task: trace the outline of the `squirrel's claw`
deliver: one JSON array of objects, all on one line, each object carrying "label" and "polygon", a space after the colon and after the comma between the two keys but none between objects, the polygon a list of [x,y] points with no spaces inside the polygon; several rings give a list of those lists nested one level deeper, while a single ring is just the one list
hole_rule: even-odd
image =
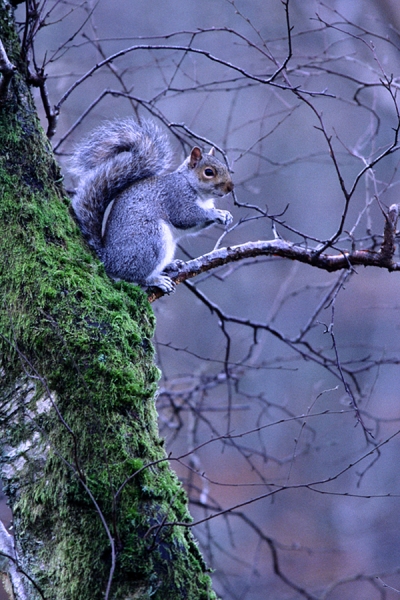
[{"label": "squirrel's claw", "polygon": [[222,224],[226,227],[227,227],[232,223],[233,219],[233,218],[232,214],[228,211],[219,209],[215,209],[218,214],[217,222],[221,223]]},{"label": "squirrel's claw", "polygon": [[164,293],[169,294],[175,292],[176,287],[174,283],[171,278],[166,275],[159,275],[149,280],[147,280],[146,283],[148,287],[156,287],[162,290]]}]

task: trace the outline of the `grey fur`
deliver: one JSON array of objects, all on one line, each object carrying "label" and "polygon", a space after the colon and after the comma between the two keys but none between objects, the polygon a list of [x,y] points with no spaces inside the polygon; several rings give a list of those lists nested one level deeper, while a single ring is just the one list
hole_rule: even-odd
[{"label": "grey fur", "polygon": [[203,155],[198,148],[193,149],[191,154],[177,170],[171,173],[167,172],[171,162],[171,150],[167,139],[152,122],[146,121],[139,125],[132,118],[121,121],[108,122],[97,129],[77,148],[72,161],[72,171],[81,178],[72,205],[78,222],[85,237],[103,262],[107,272],[111,277],[137,283],[144,286],[156,286],[169,293],[174,290],[174,283],[162,271],[173,259],[177,240],[183,235],[195,232],[214,223],[230,224],[232,217],[229,212],[216,209],[213,204],[212,196],[222,196],[232,191],[233,185],[227,168],[211,154]]}]

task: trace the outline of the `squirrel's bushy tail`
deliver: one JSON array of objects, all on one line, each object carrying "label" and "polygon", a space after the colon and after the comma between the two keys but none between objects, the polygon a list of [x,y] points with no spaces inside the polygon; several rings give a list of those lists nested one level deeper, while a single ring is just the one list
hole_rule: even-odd
[{"label": "squirrel's bushy tail", "polygon": [[129,118],[124,120],[107,122],[96,129],[77,147],[71,161],[71,171],[80,178],[72,204],[76,216],[82,230],[89,243],[101,254],[102,242],[102,224],[106,209],[119,193],[135,182],[143,179],[162,174],[170,168],[171,160],[171,151],[167,138],[152,121],[143,121],[140,125],[133,119]]}]

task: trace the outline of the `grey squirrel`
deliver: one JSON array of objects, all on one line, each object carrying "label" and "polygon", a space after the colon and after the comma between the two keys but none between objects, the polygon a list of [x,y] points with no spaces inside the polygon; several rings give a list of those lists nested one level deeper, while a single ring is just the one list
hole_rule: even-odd
[{"label": "grey squirrel", "polygon": [[193,148],[188,158],[174,172],[168,172],[171,161],[171,149],[166,137],[152,121],[144,121],[139,125],[132,117],[119,121],[107,122],[96,129],[77,148],[72,159],[72,170],[80,179],[72,203],[75,216],[84,236],[102,261],[109,276],[146,286],[156,286],[168,294],[174,290],[174,283],[163,270],[173,261],[177,240],[184,235],[198,231],[214,223],[220,223],[226,226],[232,221],[232,215],[228,211],[215,209],[213,196],[221,197],[232,191],[234,186],[227,167],[214,156],[213,148],[208,154],[203,154],[198,147]]}]

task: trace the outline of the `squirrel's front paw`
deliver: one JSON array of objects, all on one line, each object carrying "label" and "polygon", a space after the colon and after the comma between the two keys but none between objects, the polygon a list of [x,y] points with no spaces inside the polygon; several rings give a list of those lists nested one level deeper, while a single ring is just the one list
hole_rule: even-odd
[{"label": "squirrel's front paw", "polygon": [[217,222],[218,222],[222,224],[226,227],[230,225],[233,220],[233,216],[232,215],[229,211],[221,210],[217,209],[218,216],[217,217]]}]

